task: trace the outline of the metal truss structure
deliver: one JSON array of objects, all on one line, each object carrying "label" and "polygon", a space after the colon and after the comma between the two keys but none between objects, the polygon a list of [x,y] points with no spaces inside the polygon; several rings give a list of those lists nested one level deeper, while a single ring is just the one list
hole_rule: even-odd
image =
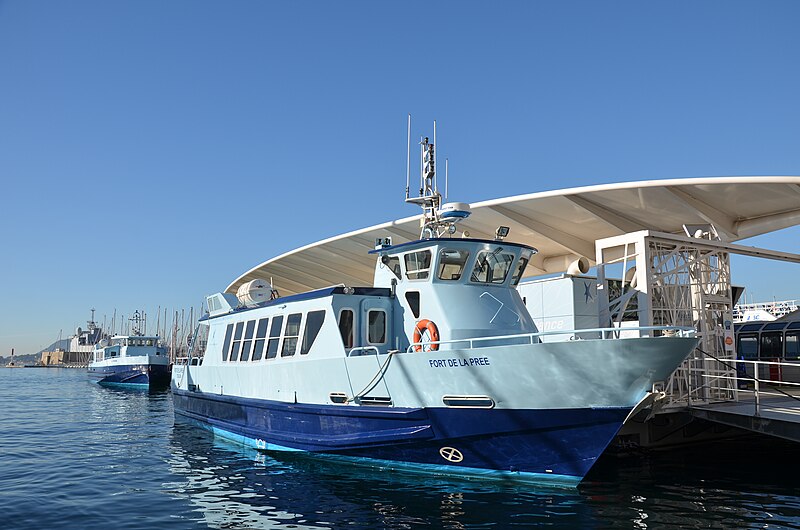
[{"label": "metal truss structure", "polygon": [[[720,242],[712,225],[691,228],[692,237],[648,231],[636,232],[599,240],[595,242],[600,306],[600,325],[619,326],[623,336],[626,322],[636,321],[638,326],[683,326],[695,328],[699,341],[698,347],[670,378],[653,389],[666,393],[666,405],[685,406],[693,403],[736,400],[736,358],[733,328],[733,306],[730,276],[730,253],[736,253],[786,261],[800,262],[800,255],[742,246]],[[609,278],[622,278],[620,282]]]}]

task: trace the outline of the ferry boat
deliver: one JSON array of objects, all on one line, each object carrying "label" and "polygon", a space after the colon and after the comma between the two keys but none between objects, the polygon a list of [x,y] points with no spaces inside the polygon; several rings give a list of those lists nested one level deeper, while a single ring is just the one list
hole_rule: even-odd
[{"label": "ferry boat", "polygon": [[222,436],[268,451],[307,451],[380,468],[463,476],[494,477],[569,487],[579,483],[637,405],[646,399],[655,381],[666,380],[696,345],[693,329],[653,326],[637,337],[619,338],[618,329],[581,330],[570,341],[544,342],[516,288],[536,248],[508,241],[508,229],[500,226],[493,240],[458,236],[458,221],[470,215],[468,204],[444,204],[434,182],[432,142],[422,141],[423,172],[419,197],[405,199],[424,208],[420,239],[396,245],[387,237],[375,242],[374,284],[366,286],[339,285],[283,297],[263,278],[242,285],[236,296],[229,292],[207,296],[208,312],[200,321],[193,350],[173,368],[172,387],[175,411]]},{"label": "ferry boat", "polygon": [[110,340],[104,339],[95,345],[91,362],[88,366],[88,375],[102,385],[128,386],[146,388],[168,388],[170,383],[171,365],[166,348],[162,346],[158,335],[147,335],[142,332],[140,324],[144,322],[144,317],[137,311],[131,319],[133,326],[131,335],[114,335]]}]

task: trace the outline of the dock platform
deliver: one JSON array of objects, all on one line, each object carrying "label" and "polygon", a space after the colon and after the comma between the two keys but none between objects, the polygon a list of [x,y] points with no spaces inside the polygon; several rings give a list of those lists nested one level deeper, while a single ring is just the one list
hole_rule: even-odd
[{"label": "dock platform", "polygon": [[753,395],[740,397],[740,401],[697,405],[693,405],[689,409],[694,417],[725,425],[789,440],[800,443],[800,396],[795,395],[796,391],[789,395],[761,395],[757,402]]}]

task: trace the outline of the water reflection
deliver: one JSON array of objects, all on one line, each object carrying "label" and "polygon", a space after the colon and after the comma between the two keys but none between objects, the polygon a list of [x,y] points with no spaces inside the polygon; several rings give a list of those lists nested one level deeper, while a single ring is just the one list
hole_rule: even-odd
[{"label": "water reflection", "polygon": [[578,490],[537,490],[526,485],[513,487],[489,482],[436,478],[361,468],[298,454],[264,454],[218,439],[195,425],[174,424],[170,391],[150,392],[132,389],[103,387],[89,381],[83,371],[56,369],[0,371],[0,528],[23,530],[175,528],[391,528],[499,529],[541,526],[560,528],[800,528],[800,496],[796,481],[800,473],[800,444],[765,438],[748,438],[622,458],[604,455]]},{"label": "water reflection", "polygon": [[[171,494],[188,500],[211,528],[339,528],[346,527],[404,529],[422,526],[447,529],[524,527],[538,525],[559,528],[752,528],[770,526],[800,528],[800,509],[794,477],[800,470],[796,444],[777,444],[772,440],[745,440],[724,442],[663,453],[602,459],[578,490],[537,490],[529,486],[423,476],[358,467],[325,458],[296,453],[262,453],[216,437],[192,424],[177,422],[172,432],[170,470],[178,480],[167,488]],[[765,472],[778,469],[783,462],[783,479]],[[758,452],[763,458],[746,458]]]},{"label": "water reflection", "polygon": [[585,501],[597,507],[598,522],[605,526],[626,520],[635,528],[800,528],[800,502],[796,480],[800,470],[800,445],[771,438],[752,435],[663,451],[622,457],[607,455],[600,459],[579,490],[585,497]]},{"label": "water reflection", "polygon": [[303,528],[308,529],[353,527],[402,529],[429,526],[433,528],[456,529],[480,527],[506,528],[510,526],[540,523],[563,528],[591,527],[593,515],[590,507],[581,502],[581,495],[573,490],[535,492],[529,486],[511,487],[497,483],[432,478],[354,466],[308,455],[291,453],[267,454],[218,438],[194,425],[176,421],[172,436],[170,468],[172,473],[183,478],[167,487],[171,494],[187,499],[202,513],[206,523],[213,528]]}]

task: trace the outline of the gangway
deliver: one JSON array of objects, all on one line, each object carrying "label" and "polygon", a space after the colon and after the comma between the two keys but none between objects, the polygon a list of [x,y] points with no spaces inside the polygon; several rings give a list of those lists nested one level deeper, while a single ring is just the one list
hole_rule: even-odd
[{"label": "gangway", "polygon": [[[686,236],[647,230],[596,240],[597,280],[600,324],[621,326],[630,306],[634,306],[638,326],[688,326],[697,330],[700,341],[697,349],[669,379],[656,389],[665,393],[667,407],[685,408],[697,404],[737,400],[736,371],[733,364],[736,357],[733,321],[733,304],[730,277],[730,253],[800,264],[800,254],[776,251],[721,241],[713,225],[685,227]],[[612,291],[608,278],[623,278],[622,287]]]},{"label": "gangway", "polygon": [[[666,425],[670,443],[682,443],[679,432],[694,418],[800,442],[800,384],[789,382],[782,374],[793,372],[800,375],[800,364],[737,360],[733,321],[733,302],[730,275],[730,253],[789,262],[800,263],[800,254],[744,246],[720,240],[713,225],[685,227],[685,236],[654,231],[633,232],[596,241],[597,282],[600,324],[623,327],[634,319],[638,326],[670,325],[691,327],[697,330],[698,347],[670,378],[652,389],[658,396],[646,420],[632,423],[621,434],[627,439],[643,441],[642,445],[661,444],[667,437],[657,430],[661,424]],[[612,278],[622,278],[621,286],[613,287]],[[658,415],[661,420],[646,425]],[[683,434],[684,441],[695,435]],[[800,376],[788,379],[800,381]]]}]

